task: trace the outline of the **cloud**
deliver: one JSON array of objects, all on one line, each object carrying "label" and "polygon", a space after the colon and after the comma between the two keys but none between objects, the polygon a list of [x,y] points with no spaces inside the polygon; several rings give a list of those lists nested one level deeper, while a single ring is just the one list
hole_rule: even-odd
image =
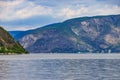
[{"label": "cloud", "polygon": [[4,25],[6,28],[7,29],[12,30],[12,29],[16,30],[19,29],[21,30],[26,29],[24,30],[33,28],[37,26],[39,27],[41,26],[51,24],[49,23],[60,22],[71,18],[87,16],[105,15],[120,14],[120,4],[119,2],[120,0],[70,0],[59,0],[61,1],[55,0],[0,0],[0,25]]},{"label": "cloud", "polygon": [[[76,17],[87,16],[101,15],[118,14],[120,13],[120,6],[116,5],[114,5],[104,4],[104,5],[96,3],[96,0],[93,0],[89,3],[88,4],[89,0],[86,4],[86,1],[82,0],[81,1],[77,0],[72,2],[67,0],[63,1],[62,0],[60,4],[59,3],[59,2],[55,0],[53,2],[53,3],[49,3],[51,2],[47,0],[43,1],[43,0],[40,1],[41,3],[38,2],[37,0],[33,1],[25,0],[15,0],[11,1],[0,1],[0,10],[1,8],[0,17],[0,21],[9,21],[13,20],[24,19],[29,18],[35,16],[50,16],[54,18],[58,18],[59,20],[59,18],[63,20]],[[52,7],[53,6],[48,6],[48,3],[52,5],[54,2],[55,5],[56,3],[56,6]],[[37,2],[40,4],[38,4],[34,3]],[[66,4],[69,3],[69,5]],[[59,6],[57,6],[58,3]],[[45,5],[42,5],[43,4]],[[60,5],[61,4],[61,7]],[[92,5],[93,4],[95,5]],[[89,6],[86,6],[87,5]]]},{"label": "cloud", "polygon": [[0,17],[0,21],[7,21],[19,19],[23,19],[35,16],[42,15],[40,16],[45,15],[49,15],[50,12],[51,14],[51,9],[49,7],[33,4],[35,3],[25,0],[15,0],[13,1],[0,1],[0,10],[1,8]]},{"label": "cloud", "polygon": [[78,17],[87,16],[103,15],[120,14],[120,6],[114,5],[103,5],[101,8],[101,5],[96,5],[87,7],[85,6],[80,6],[82,5],[78,6],[77,8],[69,8],[69,7],[61,9],[57,15],[56,13],[57,18],[58,16],[63,18],[66,19]]}]

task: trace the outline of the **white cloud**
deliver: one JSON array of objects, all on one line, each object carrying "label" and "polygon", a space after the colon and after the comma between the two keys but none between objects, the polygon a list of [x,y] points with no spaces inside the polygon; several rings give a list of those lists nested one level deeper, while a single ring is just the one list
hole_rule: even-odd
[{"label": "white cloud", "polygon": [[1,9],[0,16],[0,21],[7,21],[19,19],[23,19],[28,18],[33,16],[44,15],[49,15],[50,12],[51,14],[51,9],[49,7],[37,5],[29,1],[25,0],[15,0],[17,1],[13,0],[15,1],[0,1],[0,11]]},{"label": "white cloud", "polygon": [[61,9],[57,15],[56,13],[57,18],[58,16],[63,18],[66,19],[77,17],[88,16],[103,15],[119,14],[120,14],[120,6],[114,5],[102,5],[102,8],[101,5],[95,5],[93,6],[88,6],[90,7],[83,6],[79,6],[76,8],[71,8],[69,7]]},{"label": "white cloud", "polygon": [[44,15],[49,15],[50,12],[51,14],[51,9],[50,9],[46,7],[39,6],[31,5],[32,6],[28,6],[20,10],[16,11],[16,16],[19,16],[19,18],[23,18],[22,19],[31,17],[31,16]]},{"label": "white cloud", "polygon": [[75,6],[76,5],[60,5],[63,7],[58,6],[54,7],[50,7],[50,5],[48,8],[47,4],[45,7],[45,5],[43,6],[39,4],[34,4],[36,3],[26,0],[15,0],[11,1],[0,1],[0,21],[8,21],[22,19],[28,18],[36,16],[50,16],[54,18],[57,18],[59,20],[63,20],[76,17],[87,16],[102,15],[119,14],[120,14],[120,6],[115,5],[103,4],[104,5],[100,4],[90,5],[87,6],[83,4],[84,5],[79,4]]},{"label": "white cloud", "polygon": [[18,1],[14,0],[12,2],[10,1],[0,1],[0,6],[6,7],[8,6],[12,7],[10,6],[16,6],[22,3],[23,3],[24,0],[16,0]]}]

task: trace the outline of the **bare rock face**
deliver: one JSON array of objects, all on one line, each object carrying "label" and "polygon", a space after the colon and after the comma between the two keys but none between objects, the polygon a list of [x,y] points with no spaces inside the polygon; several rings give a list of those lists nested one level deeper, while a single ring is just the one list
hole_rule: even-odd
[{"label": "bare rock face", "polygon": [[[45,53],[76,53],[91,52],[95,52],[93,53],[100,52],[98,53],[103,52],[107,53],[110,52],[120,52],[120,15],[112,15],[108,16],[100,16],[90,17],[76,18],[65,21],[61,23],[58,23],[45,26],[37,29],[24,32],[22,32],[23,35],[17,39],[29,52],[40,53],[44,52]],[[20,33],[18,36],[21,34],[22,33]],[[24,34],[25,33],[27,34]]]},{"label": "bare rock face", "polygon": [[22,42],[20,42],[23,47],[25,48],[29,47],[29,46],[34,44],[36,42],[37,38],[38,37],[33,36],[35,35],[30,34],[25,36],[20,40]]}]

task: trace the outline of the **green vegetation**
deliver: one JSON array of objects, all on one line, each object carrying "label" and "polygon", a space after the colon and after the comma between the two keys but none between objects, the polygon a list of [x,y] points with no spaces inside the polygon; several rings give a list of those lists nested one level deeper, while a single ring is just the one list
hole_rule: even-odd
[{"label": "green vegetation", "polygon": [[3,46],[4,47],[0,47],[0,54],[22,54],[23,53],[24,54],[28,52],[22,49],[24,48],[17,47],[19,46],[9,49],[11,48],[7,48]]},{"label": "green vegetation", "polygon": [[8,32],[1,27],[0,28],[0,54],[24,54],[28,53],[19,43],[14,40]]}]

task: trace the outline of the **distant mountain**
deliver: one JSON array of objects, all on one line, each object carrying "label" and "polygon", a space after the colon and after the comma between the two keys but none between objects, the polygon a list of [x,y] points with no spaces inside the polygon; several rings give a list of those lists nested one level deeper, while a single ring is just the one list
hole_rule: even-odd
[{"label": "distant mountain", "polygon": [[17,41],[17,35],[20,33],[24,33],[24,31],[9,31],[9,34],[13,36],[11,37],[14,37]]},{"label": "distant mountain", "polygon": [[68,20],[65,21],[61,23],[57,23],[49,25],[39,28],[36,29],[23,32],[21,32],[18,34],[17,34],[15,38],[17,39],[24,48],[30,52],[37,53],[84,53],[88,52],[99,53],[103,52],[107,53],[109,52],[116,53],[120,52],[120,15],[110,15],[108,16],[100,16],[88,17],[76,18]]},{"label": "distant mountain", "polygon": [[26,51],[19,43],[14,41],[14,40],[6,30],[4,30],[1,26],[0,29],[0,54],[17,54],[26,53]]}]

